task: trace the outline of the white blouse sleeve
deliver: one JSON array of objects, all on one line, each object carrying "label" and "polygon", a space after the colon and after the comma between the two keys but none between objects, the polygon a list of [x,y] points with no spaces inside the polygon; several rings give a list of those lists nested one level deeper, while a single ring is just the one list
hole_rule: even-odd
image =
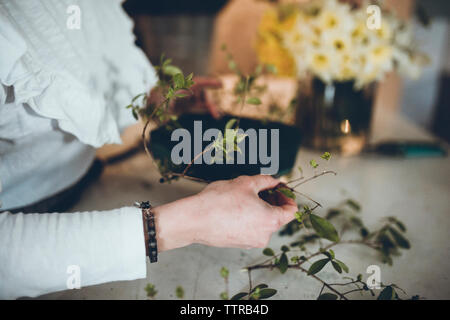
[{"label": "white blouse sleeve", "polygon": [[8,212],[0,213],[0,299],[11,299],[25,296],[32,297],[51,292],[69,289],[79,280],[81,287],[119,280],[131,280],[146,277],[146,258],[141,209],[130,207],[125,207],[119,209],[101,212],[96,211],[91,212],[37,214],[12,214]]},{"label": "white blouse sleeve", "polygon": [[55,121],[59,129],[72,134],[84,143],[96,147],[111,143],[121,143],[120,130],[135,122],[130,111],[126,107],[137,94],[148,92],[157,82],[157,76],[154,69],[142,51],[134,45],[133,25],[131,20],[122,9],[119,1],[99,1],[81,0],[76,2],[82,13],[82,27],[78,30],[73,30],[67,27],[66,22],[68,15],[66,11],[73,1],[64,0],[29,1],[5,0],[0,2],[0,104],[4,104],[6,99],[6,87],[12,87],[14,92],[14,101],[17,105],[26,104],[38,115]]}]

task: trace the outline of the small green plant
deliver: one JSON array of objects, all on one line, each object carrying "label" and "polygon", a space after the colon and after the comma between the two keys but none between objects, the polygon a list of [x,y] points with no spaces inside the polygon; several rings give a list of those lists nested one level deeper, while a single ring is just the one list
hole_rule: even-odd
[{"label": "small green plant", "polygon": [[146,293],[148,298],[152,299],[155,298],[156,295],[158,291],[155,288],[154,284],[148,283],[145,288]]},{"label": "small green plant", "polygon": [[[158,93],[162,97],[161,102],[157,103],[150,101],[148,93],[141,93],[134,97],[131,102],[127,107],[136,119],[141,118],[145,124],[141,136],[144,148],[148,156],[153,159],[150,151],[148,148],[148,142],[146,138],[149,125],[152,120],[159,125],[165,125],[169,128],[178,127],[177,116],[169,113],[169,106],[177,100],[192,94],[191,88],[194,84],[193,75],[192,73],[187,76],[184,75],[180,68],[173,65],[171,59],[166,59],[163,54],[160,60],[160,64],[154,68],[158,73],[159,80],[153,91]],[[241,152],[238,144],[247,136],[239,131],[240,118],[233,118],[228,121],[221,136],[213,141],[200,152],[194,156],[190,164],[186,166],[181,174],[173,172],[172,167],[169,163],[165,163],[157,162],[156,164],[162,176],[161,182],[171,181],[181,177],[203,182],[209,182],[201,179],[189,176],[188,172],[195,161],[197,159],[207,152],[213,149],[216,155],[221,154],[227,159],[232,152]],[[265,70],[268,72],[273,69],[269,66],[258,66],[253,74],[249,75],[242,74],[231,56],[228,52],[229,66],[239,75],[239,79],[234,91],[242,110],[246,104],[259,105],[261,102],[257,94],[262,92],[263,88],[256,86],[254,82],[261,73]],[[213,164],[217,157],[212,159]]]},{"label": "small green plant", "polygon": [[184,290],[182,286],[177,286],[175,291],[176,295],[177,298],[182,299],[184,298]]},{"label": "small green plant", "polygon": [[228,284],[229,271],[226,267],[222,267],[220,271],[220,274],[223,279],[224,279],[225,285],[225,291],[221,293],[220,294],[220,298],[223,300],[227,300],[229,299],[229,295]]}]

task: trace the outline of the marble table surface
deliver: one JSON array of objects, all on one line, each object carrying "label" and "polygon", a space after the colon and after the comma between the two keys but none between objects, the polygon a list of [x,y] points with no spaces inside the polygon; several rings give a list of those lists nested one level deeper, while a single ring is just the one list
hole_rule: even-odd
[{"label": "marble table surface", "polygon": [[[330,207],[349,197],[358,200],[362,206],[361,216],[368,227],[376,227],[384,216],[395,216],[404,221],[408,229],[407,235],[413,247],[395,259],[392,267],[380,263],[375,252],[357,245],[336,245],[336,255],[350,267],[350,275],[356,276],[360,272],[367,278],[366,267],[375,263],[380,266],[382,283],[395,283],[412,295],[418,294],[429,299],[450,299],[450,158],[399,159],[362,156],[344,157],[334,155],[328,166],[338,172],[338,176],[325,176],[305,185],[302,191],[318,200],[326,207]],[[146,299],[145,285],[150,282],[154,284],[158,292],[156,299],[175,299],[175,288],[180,285],[184,288],[186,299],[219,299],[219,294],[225,289],[219,271],[223,265],[230,270],[229,288],[231,294],[246,290],[248,286],[248,276],[240,270],[247,265],[266,260],[259,249],[245,250],[207,247],[200,245],[193,245],[160,254],[159,263],[147,266],[147,279],[115,282],[45,295],[41,299]],[[138,154],[122,162],[108,166],[99,181],[87,191],[73,211],[103,210],[128,205],[136,199],[149,199],[158,205],[194,194],[202,189],[204,185],[186,180],[162,185],[158,182],[159,177],[153,166],[144,154]],[[295,270],[289,270],[282,276],[279,271],[257,270],[253,272],[253,284],[264,283],[278,290],[275,299],[316,299],[321,286],[319,282]],[[430,140],[432,136],[400,116],[381,110],[375,113],[373,141],[391,138],[419,139]],[[305,167],[310,159],[318,157],[319,153],[301,148],[297,156],[297,163]],[[293,239],[274,234],[269,245],[275,249]],[[342,278],[332,269],[327,267],[319,274],[326,280],[334,281]],[[317,214],[326,214],[324,209]],[[371,298],[358,296],[353,298]]]}]

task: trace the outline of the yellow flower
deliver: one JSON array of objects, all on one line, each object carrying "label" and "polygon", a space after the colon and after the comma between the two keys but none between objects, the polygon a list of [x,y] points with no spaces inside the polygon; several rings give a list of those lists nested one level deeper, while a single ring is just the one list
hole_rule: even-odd
[{"label": "yellow flower", "polygon": [[286,17],[280,21],[278,27],[280,31],[287,31],[292,30],[292,29],[295,25],[297,21],[298,15],[298,13],[294,11]]},{"label": "yellow flower", "polygon": [[259,25],[258,30],[259,34],[271,33],[277,30],[279,22],[278,21],[278,13],[274,10],[269,10],[264,13],[264,14]]},{"label": "yellow flower", "polygon": [[293,58],[286,48],[284,48],[279,40],[272,36],[268,36],[264,37],[260,37],[256,44],[256,49],[258,56],[260,62],[264,64],[270,64],[275,66],[277,70],[277,75],[284,76],[294,76],[295,72],[295,63]]},{"label": "yellow flower", "polygon": [[296,21],[296,14],[290,14],[281,21],[280,21],[278,12],[275,10],[269,10],[264,15],[260,23],[258,30],[258,36],[256,44],[256,51],[260,62],[264,64],[270,64],[275,66],[277,70],[277,74],[281,76],[294,76],[296,71],[294,59],[288,50],[283,45],[281,30],[286,31],[292,29]]}]

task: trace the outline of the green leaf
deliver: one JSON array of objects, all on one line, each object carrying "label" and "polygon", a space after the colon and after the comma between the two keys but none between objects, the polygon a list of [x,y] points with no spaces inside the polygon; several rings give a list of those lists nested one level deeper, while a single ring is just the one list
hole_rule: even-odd
[{"label": "green leaf", "polygon": [[314,169],[318,167],[318,166],[317,162],[313,159],[312,160],[311,159],[309,163]]},{"label": "green leaf", "polygon": [[138,115],[136,110],[134,109],[132,109],[132,114],[135,119],[138,120]]},{"label": "green leaf", "polygon": [[230,300],[240,300],[244,297],[248,295],[249,294],[245,292],[241,292],[237,294],[233,296],[232,296]]},{"label": "green leaf", "polygon": [[296,198],[296,197],[294,193],[291,189],[285,187],[281,187],[276,190],[280,192],[287,197],[292,199],[295,200]]},{"label": "green leaf", "polygon": [[339,273],[342,273],[342,269],[338,263],[334,261],[331,261],[332,263],[333,268]]},{"label": "green leaf", "polygon": [[229,270],[225,267],[222,267],[220,271],[221,277],[226,279],[227,277],[228,279],[229,274]]},{"label": "green leaf", "polygon": [[220,294],[220,298],[223,300],[228,300],[228,296],[227,292],[223,292]]},{"label": "green leaf", "polygon": [[134,97],[133,96],[132,102],[134,102],[140,97],[146,94],[147,93],[142,93],[140,94],[139,94]]},{"label": "green leaf", "polygon": [[268,63],[265,67],[267,71],[273,74],[276,74],[277,73],[277,69],[275,65],[269,64]]},{"label": "green leaf", "polygon": [[331,249],[329,249],[329,253],[331,254],[332,259],[336,258],[335,257],[335,254],[333,250]]},{"label": "green leaf", "polygon": [[275,255],[274,251],[270,248],[265,248],[262,253],[267,256],[273,256]]},{"label": "green leaf", "polygon": [[322,270],[325,266],[325,265],[331,260],[327,258],[326,259],[322,259],[315,262],[311,265],[309,269],[307,274],[309,275],[313,275],[317,273]]},{"label": "green leaf", "polygon": [[320,295],[317,299],[318,300],[337,300],[338,296],[334,294],[330,293],[324,293]]},{"label": "green leaf", "polygon": [[301,223],[303,222],[303,213],[298,211],[295,213],[295,217],[298,222]]},{"label": "green leaf", "polygon": [[250,293],[252,293],[256,291],[257,289],[262,290],[260,289],[268,288],[268,285],[266,284],[260,284],[256,286],[252,289]]},{"label": "green leaf", "polygon": [[325,152],[322,156],[321,154],[321,158],[327,161],[329,161],[331,157],[331,154],[329,152]]},{"label": "green leaf", "polygon": [[388,217],[388,219],[390,222],[395,224],[402,232],[406,232],[406,228],[404,224],[395,217]]},{"label": "green leaf", "polygon": [[183,88],[184,86],[184,77],[182,73],[176,73],[173,77],[174,85],[175,83],[176,88]]},{"label": "green leaf", "polygon": [[322,253],[323,254],[329,258],[331,261],[333,258],[333,257],[330,252],[324,251],[325,250],[321,251]]},{"label": "green leaf", "polygon": [[356,227],[363,228],[364,226],[362,221],[359,217],[353,216],[351,218],[350,216],[350,220]]},{"label": "green leaf", "polygon": [[364,227],[360,229],[360,233],[363,238],[366,238],[369,234],[369,232],[367,228]]},{"label": "green leaf", "polygon": [[377,299],[378,300],[394,300],[395,296],[395,290],[391,287],[393,286],[387,286],[381,291]]},{"label": "green leaf", "polygon": [[228,120],[225,126],[225,130],[229,129],[233,129],[232,128],[237,121],[237,119],[235,118],[231,118],[233,119]]},{"label": "green leaf", "polygon": [[260,105],[262,103],[260,99],[257,97],[251,97],[247,99],[246,103],[254,105]]},{"label": "green leaf", "polygon": [[400,221],[396,220],[398,221],[395,221],[395,225],[403,232],[406,232],[406,228],[404,224]]},{"label": "green leaf", "polygon": [[334,261],[339,264],[339,265],[342,269],[343,270],[347,273],[349,272],[349,269],[347,265],[341,261],[336,259]]},{"label": "green leaf", "polygon": [[177,286],[176,289],[176,297],[180,299],[182,299],[184,296],[184,290],[182,286]]},{"label": "green leaf", "polygon": [[391,227],[388,227],[388,231],[390,232],[398,246],[405,249],[410,249],[411,246],[410,245],[409,241],[399,232],[395,229]]},{"label": "green leaf", "polygon": [[148,283],[145,288],[146,294],[147,292],[147,297],[153,298],[154,297],[155,297],[158,291],[156,289],[155,291],[155,286],[153,284],[149,283]]},{"label": "green leaf", "polygon": [[288,259],[286,254],[284,253],[283,253],[280,258],[280,260],[278,266],[279,269],[282,274],[283,274],[287,271],[288,267]]},{"label": "green leaf", "polygon": [[312,210],[311,209],[308,205],[304,205],[303,208],[303,213],[304,215],[308,215],[311,214]]},{"label": "green leaf", "polygon": [[237,65],[235,61],[231,60],[232,61],[229,61],[228,65],[229,69],[233,71],[233,72],[237,72],[238,70],[238,69]]},{"label": "green leaf", "polygon": [[178,67],[171,65],[164,65],[162,69],[163,69],[163,73],[170,76],[176,76],[174,75],[181,73],[182,75],[182,71]]},{"label": "green leaf", "polygon": [[355,200],[349,199],[346,202],[346,204],[356,211],[360,211],[361,209],[361,205],[357,202]]},{"label": "green leaf", "polygon": [[261,289],[259,293],[259,299],[267,299],[271,297],[277,293],[277,290],[270,288],[263,288],[265,289]]},{"label": "green leaf", "polygon": [[406,232],[406,228],[404,224],[400,221],[396,220],[395,225],[396,223],[396,225],[402,232]]},{"label": "green leaf", "polygon": [[334,226],[328,221],[314,214],[310,214],[310,220],[313,227],[317,234],[318,235],[323,238],[327,239],[334,242],[338,242],[339,241],[339,237],[337,232]]}]

